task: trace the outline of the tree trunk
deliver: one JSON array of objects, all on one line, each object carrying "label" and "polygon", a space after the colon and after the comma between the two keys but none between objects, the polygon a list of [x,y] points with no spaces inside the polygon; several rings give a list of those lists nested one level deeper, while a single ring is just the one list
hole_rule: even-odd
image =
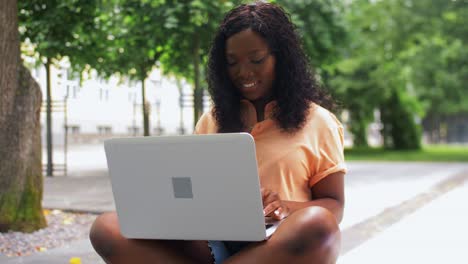
[{"label": "tree trunk", "polygon": [[51,88],[50,63],[50,59],[47,57],[45,66],[46,70],[46,76],[47,88],[46,86],[47,91],[46,96],[46,122],[47,156],[47,167],[46,176],[53,176],[53,156],[52,125],[52,109]]},{"label": "tree trunk", "polygon": [[11,230],[31,232],[45,226],[46,224],[41,205],[42,199],[43,184],[41,160],[40,119],[41,93],[38,85],[33,79],[26,68],[22,64],[20,57],[20,44],[18,31],[17,4],[16,0],[7,0],[2,2],[2,7],[0,11],[0,71],[0,232]]},{"label": "tree trunk", "polygon": [[388,148],[400,150],[416,150],[421,148],[421,133],[420,128],[416,123],[414,119],[414,115],[408,107],[408,104],[405,104],[399,91],[393,89],[391,96],[383,103],[383,107],[381,109],[381,114],[382,122],[384,125],[384,137],[385,147]]},{"label": "tree trunk", "polygon": [[149,127],[149,106],[146,101],[146,96],[145,81],[146,77],[142,77],[141,80],[141,84],[142,84],[141,88],[142,96],[142,108],[143,120],[144,136],[150,136]]},{"label": "tree trunk", "polygon": [[177,78],[176,80],[176,84],[179,92],[179,105],[180,109],[179,114],[179,133],[183,135],[184,133],[185,135],[184,121],[184,117],[183,112],[184,108],[184,104],[183,99],[184,101],[183,94],[183,87],[181,82],[180,79]]},{"label": "tree trunk", "polygon": [[200,42],[199,35],[195,33],[194,40],[193,60],[194,66],[194,98],[193,96],[194,104],[194,127],[201,116],[203,112],[203,92],[200,86],[200,72],[199,68],[200,60],[199,51],[200,47]]}]

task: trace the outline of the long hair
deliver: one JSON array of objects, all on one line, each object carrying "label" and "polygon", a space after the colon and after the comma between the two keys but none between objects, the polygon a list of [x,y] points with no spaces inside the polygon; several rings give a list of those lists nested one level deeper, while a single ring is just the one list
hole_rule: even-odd
[{"label": "long hair", "polygon": [[214,104],[213,114],[217,122],[220,133],[227,132],[239,132],[245,128],[240,116],[240,105],[241,95],[228,76],[227,61],[225,53],[227,39],[233,35],[249,28],[259,34],[265,39],[276,59],[275,70],[275,79],[273,83],[273,96],[277,103],[273,111],[273,117],[279,124],[283,131],[294,132],[303,127],[310,107],[310,103],[314,102],[327,108],[334,107],[330,97],[320,89],[301,44],[295,25],[291,22],[290,17],[280,6],[268,3],[258,2],[253,4],[243,4],[229,11],[222,22],[214,38],[209,55],[207,74],[208,88]]}]

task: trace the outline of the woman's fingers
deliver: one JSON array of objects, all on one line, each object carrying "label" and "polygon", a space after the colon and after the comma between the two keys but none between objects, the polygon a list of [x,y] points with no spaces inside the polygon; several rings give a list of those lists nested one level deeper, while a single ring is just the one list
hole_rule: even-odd
[{"label": "woman's fingers", "polygon": [[264,189],[262,188],[261,190],[262,198],[264,209],[264,215],[270,217],[271,217],[277,220],[280,220],[287,216],[288,210],[289,209],[285,208],[278,194],[268,189]]},{"label": "woman's fingers", "polygon": [[277,193],[267,189],[262,189],[262,197],[263,205],[264,207],[273,202],[276,200],[280,200],[279,196]]},{"label": "woman's fingers", "polygon": [[269,200],[269,197],[271,193],[272,192],[268,189],[261,188],[260,190],[262,194],[262,198],[263,206],[264,207],[268,204],[267,200]]},{"label": "woman's fingers", "polygon": [[264,207],[264,215],[266,216],[270,216],[276,218],[277,218],[277,215],[282,212],[279,212],[279,210],[276,214],[275,211],[277,211],[281,206],[281,202],[279,199],[268,204]]},{"label": "woman's fingers", "polygon": [[281,220],[287,217],[289,213],[289,209],[283,205],[278,208],[278,209],[274,211],[274,216],[275,214],[276,219]]}]

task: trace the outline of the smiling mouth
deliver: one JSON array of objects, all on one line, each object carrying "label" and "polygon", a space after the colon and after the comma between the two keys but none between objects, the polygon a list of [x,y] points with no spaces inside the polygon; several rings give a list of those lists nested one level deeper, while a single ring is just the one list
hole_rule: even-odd
[{"label": "smiling mouth", "polygon": [[251,82],[253,83],[245,83],[241,85],[245,88],[250,88],[256,85],[258,83],[254,82]]},{"label": "smiling mouth", "polygon": [[246,82],[240,83],[241,89],[245,91],[252,91],[256,89],[256,88],[259,84],[259,82],[257,81],[253,81],[251,82]]}]

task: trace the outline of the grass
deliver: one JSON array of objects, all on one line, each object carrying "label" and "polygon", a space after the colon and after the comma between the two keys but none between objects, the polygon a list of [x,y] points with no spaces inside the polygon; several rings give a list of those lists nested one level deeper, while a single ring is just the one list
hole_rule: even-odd
[{"label": "grass", "polygon": [[425,145],[421,150],[386,150],[382,148],[353,148],[345,149],[345,157],[347,161],[365,161],[363,160],[372,161],[417,161],[440,162],[468,162],[468,146],[429,145]]}]

